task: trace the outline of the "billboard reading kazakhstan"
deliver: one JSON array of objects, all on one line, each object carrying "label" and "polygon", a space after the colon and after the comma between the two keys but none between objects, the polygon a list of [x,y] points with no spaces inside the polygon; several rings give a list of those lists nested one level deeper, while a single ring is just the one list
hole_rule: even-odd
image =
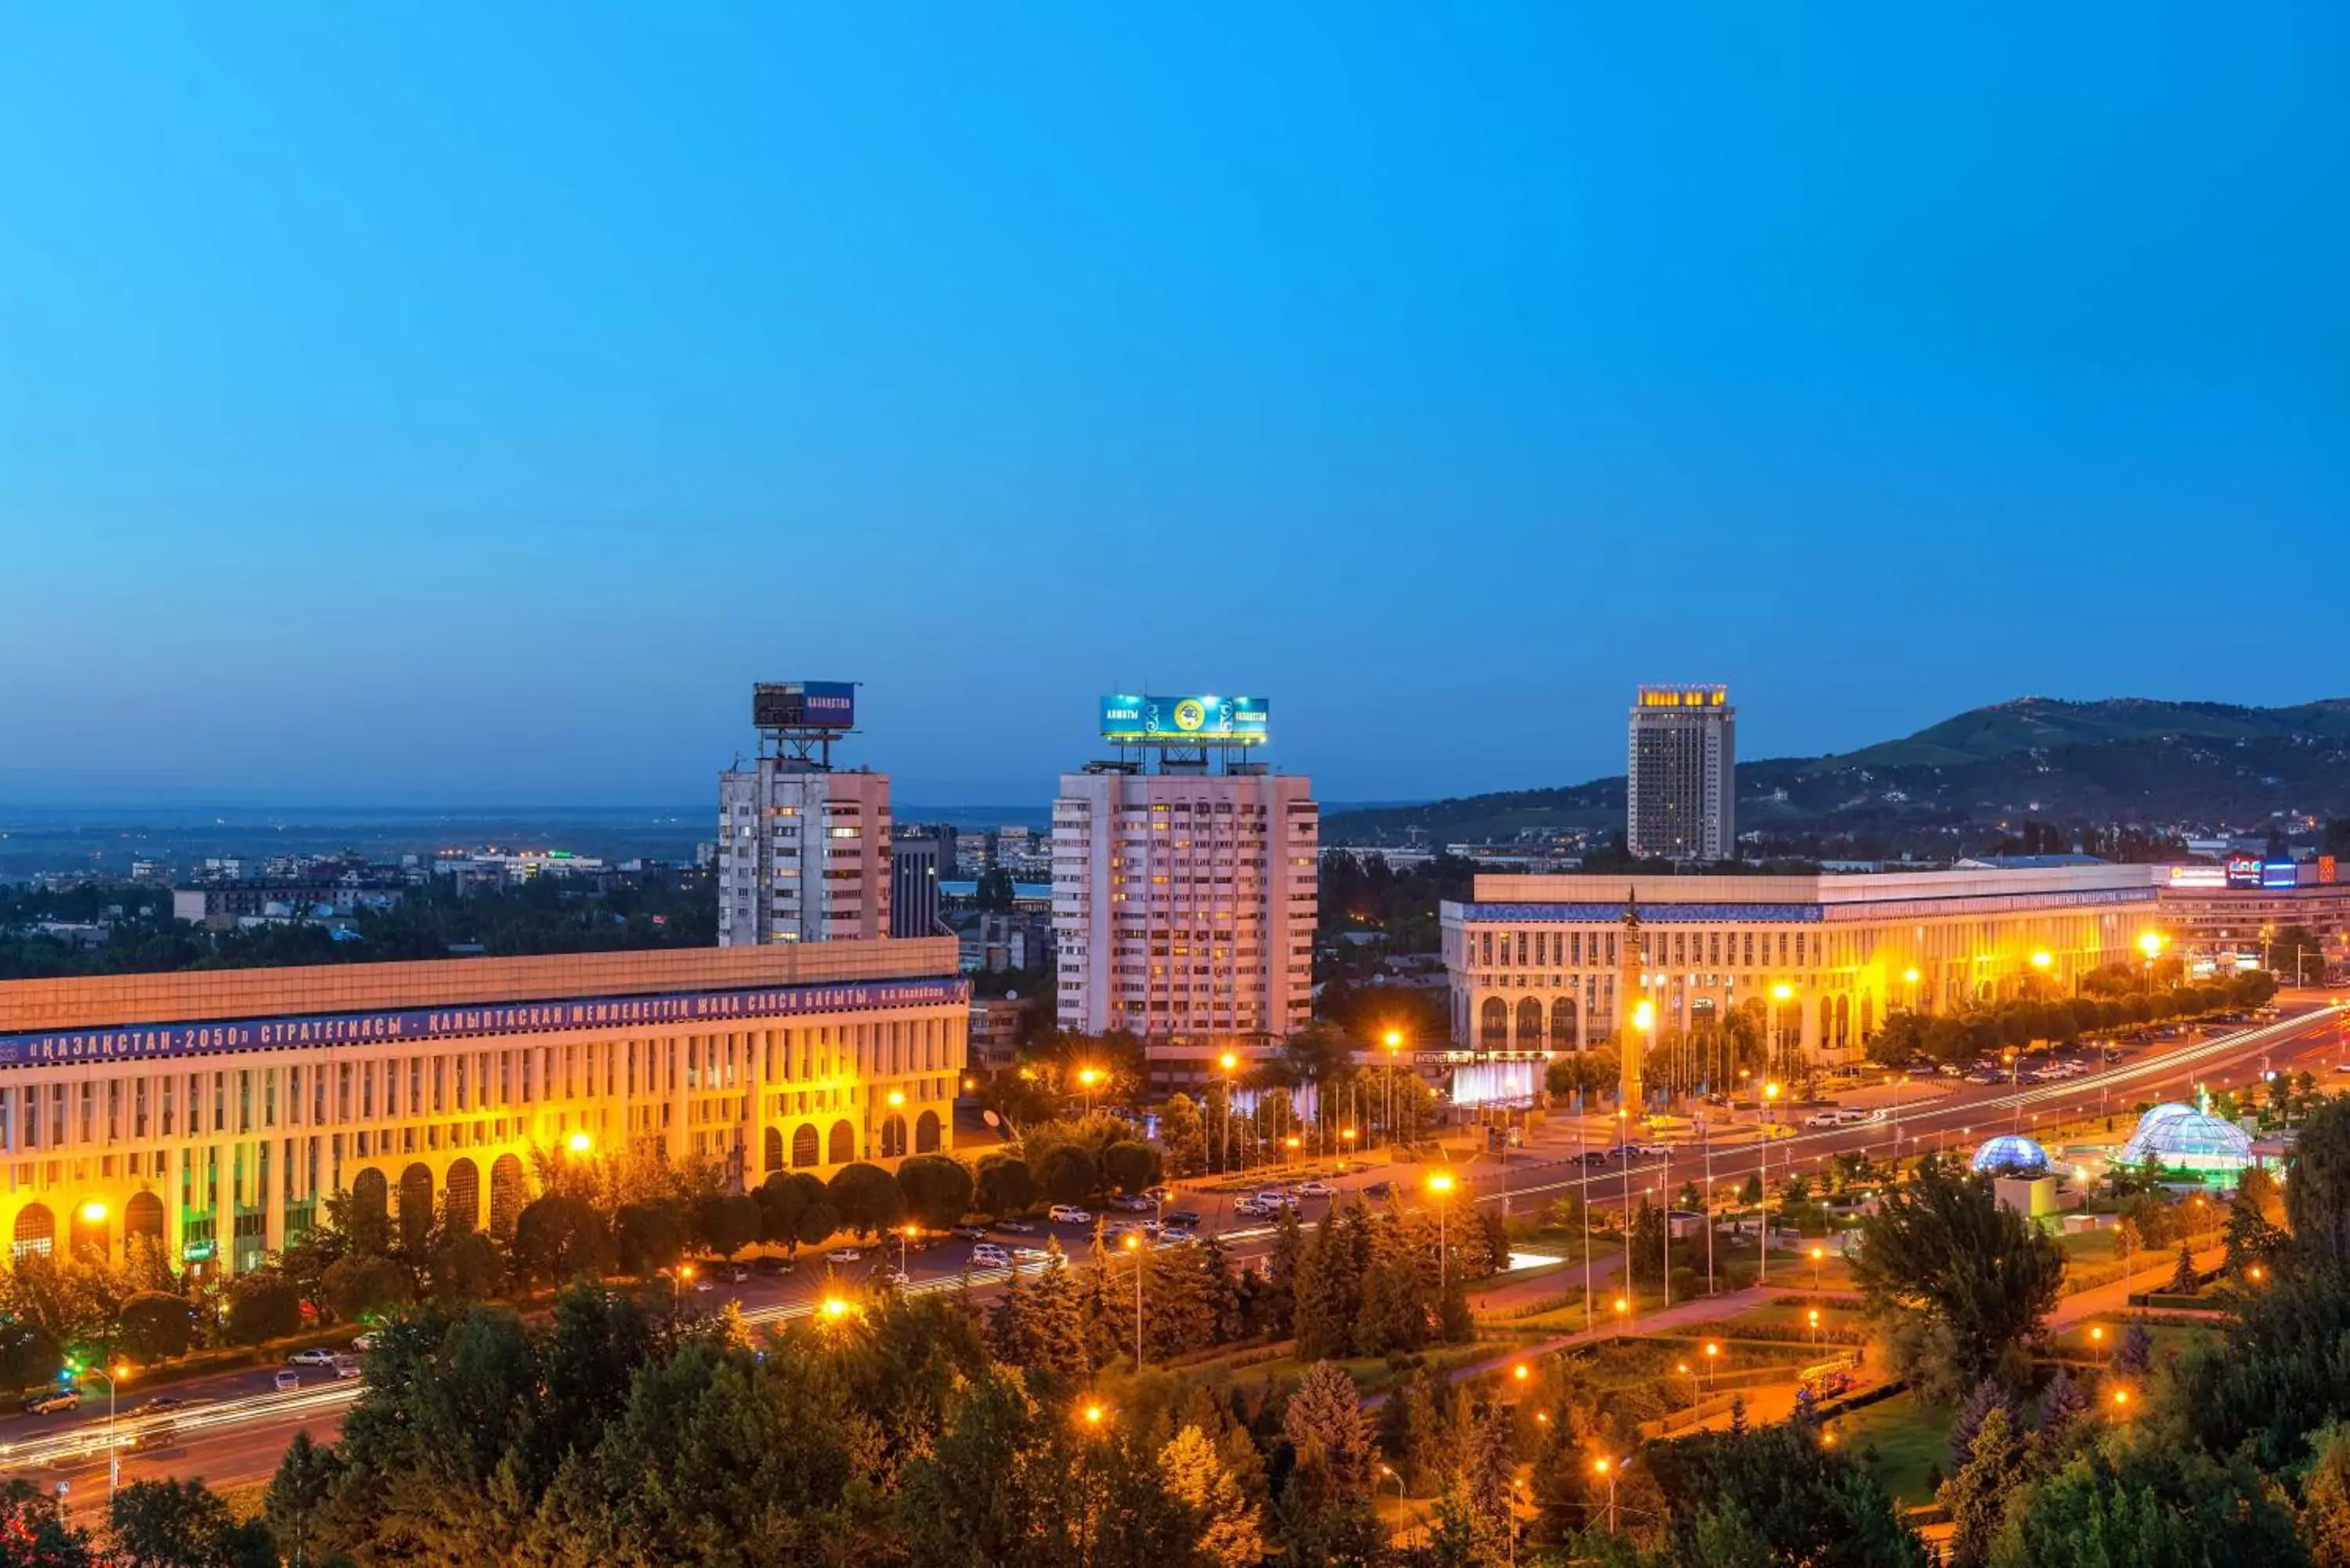
[{"label": "billboard reading kazakhstan", "polygon": [[1101,735],[1120,743],[1247,745],[1267,741],[1268,700],[1249,697],[1118,695],[1100,699]]}]

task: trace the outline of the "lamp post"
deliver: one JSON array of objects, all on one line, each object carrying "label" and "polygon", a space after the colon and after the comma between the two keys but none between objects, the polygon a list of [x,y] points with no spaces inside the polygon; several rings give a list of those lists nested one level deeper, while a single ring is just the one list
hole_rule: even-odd
[{"label": "lamp post", "polygon": [[1101,1074],[1095,1067],[1087,1066],[1077,1071],[1076,1077],[1082,1092],[1086,1116],[1091,1116],[1093,1087],[1100,1081]]},{"label": "lamp post", "polygon": [[[1761,1230],[1757,1284],[1767,1284],[1767,1272],[1769,1241],[1769,1202],[1768,1176],[1769,1123],[1766,1122],[1764,1141],[1760,1151],[1761,1199]],[[1775,1102],[1781,1092],[1781,1085],[1775,1082],[1765,1083],[1763,1093],[1767,1109],[1775,1112]]]},{"label": "lamp post", "polygon": [[1706,1358],[1706,1387],[1710,1394],[1715,1372],[1715,1366],[1721,1350],[1719,1342],[1709,1341],[1703,1347],[1703,1353]]},{"label": "lamp post", "polygon": [[105,1380],[109,1393],[107,1425],[107,1445],[109,1459],[109,1508],[115,1493],[115,1480],[120,1464],[116,1445],[117,1381],[129,1379],[131,1369],[127,1364],[119,1364],[111,1370],[97,1366],[74,1369],[82,1375],[99,1377]]},{"label": "lamp post", "polygon": [[1766,1054],[1766,1074],[1783,1054],[1783,1041],[1778,1021],[1779,1004],[1791,999],[1794,993],[1791,986],[1784,981],[1774,983],[1770,990],[1771,1004],[1767,1011],[1770,1033],[1769,1049]]},{"label": "lamp post", "polygon": [[1449,1173],[1436,1172],[1428,1177],[1425,1185],[1438,1209],[1440,1220],[1440,1296],[1449,1288],[1449,1239],[1447,1198],[1454,1188],[1454,1179]]},{"label": "lamp post", "polygon": [[1617,1514],[1616,1486],[1617,1464],[1606,1456],[1594,1460],[1594,1471],[1607,1481],[1608,1491],[1607,1516],[1607,1530],[1611,1536],[1616,1532]]},{"label": "lamp post", "polygon": [[1220,1123],[1220,1142],[1217,1171],[1222,1174],[1230,1163],[1233,1090],[1233,1075],[1238,1065],[1237,1054],[1228,1051],[1220,1055],[1218,1065],[1224,1075],[1224,1100]]},{"label": "lamp post", "polygon": [[588,1132],[583,1130],[571,1133],[567,1140],[566,1147],[568,1153],[575,1156],[585,1156],[591,1152],[593,1147],[593,1139]]},{"label": "lamp post", "polygon": [[1389,1029],[1385,1033],[1383,1044],[1388,1058],[1383,1080],[1385,1119],[1391,1153],[1398,1145],[1395,1124],[1395,1081],[1398,1055],[1404,1043],[1404,1037],[1400,1030]]},{"label": "lamp post", "polygon": [[2153,973],[2155,962],[2166,944],[2166,939],[2158,932],[2149,929],[2140,934],[2138,945],[2144,956],[2144,968],[2147,995],[2151,996],[2154,991]]},{"label": "lamp post", "polygon": [[1141,1255],[1142,1237],[1128,1231],[1124,1240],[1124,1248],[1132,1255],[1135,1273],[1135,1354],[1138,1371],[1144,1366],[1143,1339],[1143,1319],[1144,1301],[1143,1289],[1144,1269]]}]

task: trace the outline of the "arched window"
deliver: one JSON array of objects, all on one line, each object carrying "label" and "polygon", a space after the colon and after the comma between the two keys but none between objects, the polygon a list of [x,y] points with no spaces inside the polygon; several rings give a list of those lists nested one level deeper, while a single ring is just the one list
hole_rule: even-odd
[{"label": "arched window", "polygon": [[108,1220],[108,1211],[100,1207],[95,1219],[86,1216],[83,1206],[78,1206],[69,1212],[69,1255],[77,1259],[107,1260],[110,1250],[110,1233]]},{"label": "arched window", "polygon": [[454,1224],[468,1231],[480,1226],[480,1183],[478,1168],[471,1158],[460,1158],[452,1163],[447,1172],[442,1209]]},{"label": "arched window", "polygon": [[1508,1040],[1509,1011],[1507,1002],[1503,998],[1493,997],[1486,1000],[1482,1008],[1481,1027],[1481,1045],[1489,1052],[1507,1049]]},{"label": "arched window", "polygon": [[920,1116],[916,1125],[915,1149],[917,1153],[935,1153],[941,1148],[941,1119],[935,1111],[925,1110]]},{"label": "arched window", "polygon": [[1521,1051],[1539,1050],[1543,1047],[1544,1011],[1542,1002],[1538,998],[1527,997],[1521,1001],[1516,1011],[1516,1034],[1514,1048]]},{"label": "arched window", "polygon": [[772,1126],[764,1128],[763,1139],[763,1172],[769,1173],[780,1171],[784,1166],[784,1143],[780,1128]]},{"label": "arched window", "polygon": [[14,1257],[19,1260],[33,1253],[48,1254],[53,1249],[55,1231],[54,1216],[45,1205],[36,1202],[27,1205],[18,1212],[14,1224]]},{"label": "arched window", "polygon": [[1550,1038],[1552,1050],[1565,1050],[1570,1048],[1576,1037],[1576,1002],[1573,998],[1562,997],[1554,1002],[1551,1010]]},{"label": "arched window", "polygon": [[527,1192],[523,1166],[517,1156],[508,1154],[500,1157],[494,1162],[491,1176],[491,1229],[502,1237],[510,1235],[518,1215],[526,1203]]},{"label": "arched window", "polygon": [[819,1136],[813,1124],[804,1124],[796,1129],[793,1137],[792,1164],[795,1169],[817,1166],[820,1157]]},{"label": "arched window", "polygon": [[879,1130],[880,1158],[899,1158],[906,1153],[906,1124],[902,1116],[893,1114],[884,1118]]},{"label": "arched window", "polygon": [[1847,1044],[1851,1017],[1849,994],[1838,996],[1835,1000],[1835,1044],[1839,1050]]},{"label": "arched window", "polygon": [[380,1169],[369,1168],[359,1170],[354,1179],[350,1190],[354,1203],[362,1213],[377,1217],[387,1215],[388,1186],[386,1178]]},{"label": "arched window", "polygon": [[830,1129],[828,1139],[827,1163],[838,1165],[848,1163],[856,1159],[855,1129],[846,1119],[836,1122]]},{"label": "arched window", "polygon": [[399,1223],[403,1244],[411,1251],[420,1251],[429,1237],[432,1227],[433,1182],[429,1168],[420,1162],[412,1164],[403,1171],[400,1188]]},{"label": "arched window", "polygon": [[125,1236],[145,1235],[160,1241],[164,1236],[166,1215],[162,1200],[155,1192],[142,1191],[130,1198],[125,1206]]}]

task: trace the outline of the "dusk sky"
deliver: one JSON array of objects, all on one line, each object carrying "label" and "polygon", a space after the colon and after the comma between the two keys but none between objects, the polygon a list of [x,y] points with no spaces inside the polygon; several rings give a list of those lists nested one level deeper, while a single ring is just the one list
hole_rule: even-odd
[{"label": "dusk sky", "polygon": [[793,676],[863,681],[855,758],[894,772],[902,803],[1035,803],[1089,755],[1097,692],[1216,691],[1270,698],[1277,761],[1338,802],[1529,787],[1622,771],[1625,708],[1641,680],[1729,682],[1747,757],[1851,748],[2020,693],[2289,702],[2346,693],[2337,578],[2350,528],[2350,7],[2084,5],[1931,15],[1906,6],[1392,5],[16,5],[0,12],[0,802],[696,804],[749,735],[749,685]]}]

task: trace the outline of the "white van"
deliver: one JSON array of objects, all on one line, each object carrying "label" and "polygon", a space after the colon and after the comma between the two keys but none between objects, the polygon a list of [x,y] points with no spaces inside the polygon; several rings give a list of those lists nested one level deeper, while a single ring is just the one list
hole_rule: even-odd
[{"label": "white van", "polygon": [[1073,1205],[1057,1204],[1051,1207],[1048,1211],[1048,1219],[1052,1223],[1081,1225],[1092,1223],[1093,1215],[1086,1210]]}]

